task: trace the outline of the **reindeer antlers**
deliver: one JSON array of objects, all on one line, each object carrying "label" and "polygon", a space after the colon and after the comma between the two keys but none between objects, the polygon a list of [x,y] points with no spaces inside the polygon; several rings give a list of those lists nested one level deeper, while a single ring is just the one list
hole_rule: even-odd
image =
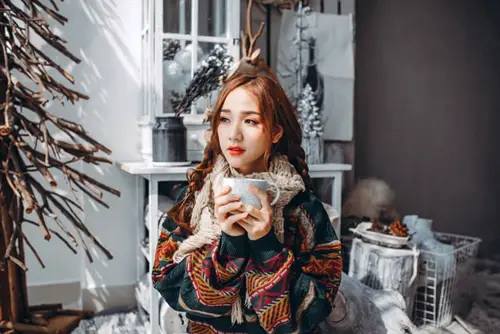
[{"label": "reindeer antlers", "polygon": [[264,22],[261,23],[256,35],[252,36],[251,21],[251,15],[253,0],[249,0],[247,8],[246,19],[246,34],[241,30],[242,48],[243,57],[250,57],[254,51],[255,43],[258,38],[262,35],[265,24]]},{"label": "reindeer antlers", "polygon": [[[273,5],[280,9],[295,10],[297,7],[300,0],[259,0],[260,4],[265,5]],[[302,0],[302,3],[304,7],[309,5],[309,0]]]},{"label": "reindeer antlers", "polygon": [[252,36],[251,21],[251,13],[253,2],[254,1],[250,0],[248,2],[246,24],[246,33],[241,30],[242,48],[242,58],[232,65],[227,75],[223,80],[224,83],[237,73],[244,73],[254,75],[260,74],[261,73],[275,79],[275,76],[266,64],[264,60],[260,58],[260,49],[254,50],[256,40],[262,35],[265,24],[266,23],[262,22],[256,34]]}]

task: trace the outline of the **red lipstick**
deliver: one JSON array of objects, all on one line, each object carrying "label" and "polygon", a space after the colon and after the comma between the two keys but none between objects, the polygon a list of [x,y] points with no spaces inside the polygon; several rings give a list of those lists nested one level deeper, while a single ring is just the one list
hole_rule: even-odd
[{"label": "red lipstick", "polygon": [[230,155],[237,156],[243,154],[245,150],[242,148],[238,146],[230,146],[228,149]]}]

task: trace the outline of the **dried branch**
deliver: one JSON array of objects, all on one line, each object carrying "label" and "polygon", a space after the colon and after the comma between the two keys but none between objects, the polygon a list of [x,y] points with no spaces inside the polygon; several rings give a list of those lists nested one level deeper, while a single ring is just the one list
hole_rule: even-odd
[{"label": "dried branch", "polygon": [[[279,8],[280,9],[295,10],[301,0],[256,0],[259,4],[264,5],[273,5]],[[310,1],[306,0],[302,0],[303,6],[308,6]]]},{"label": "dried branch", "polygon": [[[78,254],[77,253],[76,249],[72,247],[70,243],[65,239],[63,238],[61,234],[56,231],[52,229],[50,229],[51,234],[52,233],[62,241],[74,254]],[[36,226],[39,226],[39,223],[36,222],[31,220],[25,219],[22,221]]]},{"label": "dried branch", "polygon": [[260,49],[255,49],[254,51],[256,41],[263,33],[265,23],[262,21],[259,28],[255,36],[252,32],[252,12],[253,0],[249,0],[246,13],[246,31],[241,31],[241,45],[243,57],[234,65],[232,70],[224,80],[227,81],[237,74],[244,74],[257,75],[261,74],[278,80],[278,79],[266,63],[260,56]]},{"label": "dried branch", "polygon": [[[62,174],[73,194],[77,188],[104,207],[110,208],[103,200],[104,192],[120,196],[120,192],[70,166],[79,161],[91,164],[112,163],[110,159],[100,154],[111,155],[111,150],[91,137],[81,125],[53,115],[46,107],[51,100],[73,104],[89,97],[61,83],[55,75],[70,84],[74,84],[75,78],[45,52],[35,46],[34,39],[40,38],[57,51],[75,63],[80,63],[80,59],[71,53],[66,47],[66,41],[54,32],[49,21],[63,25],[69,20],[61,14],[55,0],[46,1],[38,0],[0,0],[0,175],[5,181],[0,190],[10,192],[14,200],[19,202],[17,215],[10,214],[13,233],[2,260],[12,261],[26,271],[26,266],[16,255],[14,248],[17,241],[25,241],[43,268],[44,264],[33,245],[22,230],[22,223],[26,222],[39,227],[45,239],[49,240],[53,234],[58,238],[74,253],[80,244],[91,261],[92,257],[86,242],[88,240],[111,260],[112,255],[92,234],[81,219],[82,205],[68,197],[51,190],[58,187],[54,170]],[[56,138],[50,130],[50,124],[66,135],[67,139]],[[0,203],[0,212],[11,209],[6,201]],[[25,219],[24,214],[34,213],[36,221]],[[76,229],[76,237],[66,228],[67,223]],[[49,222],[55,224],[65,236],[48,226]],[[47,190],[39,180],[45,180],[49,186]]]},{"label": "dried branch", "polygon": [[265,24],[266,23],[262,22],[261,23],[257,32],[254,36],[251,27],[252,23],[251,19],[252,15],[252,10],[253,0],[249,0],[247,8],[246,17],[246,32],[241,31],[242,51],[243,57],[250,57],[254,51],[255,44],[258,38],[262,35]]},{"label": "dried branch", "polygon": [[43,269],[45,269],[45,265],[38,253],[33,246],[29,240],[23,232],[22,235],[24,240],[30,249],[33,253]]}]

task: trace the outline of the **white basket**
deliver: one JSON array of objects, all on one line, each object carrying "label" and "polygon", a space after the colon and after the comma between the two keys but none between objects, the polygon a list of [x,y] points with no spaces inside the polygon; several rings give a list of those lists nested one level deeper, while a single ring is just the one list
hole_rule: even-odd
[{"label": "white basket", "polygon": [[473,237],[444,233],[435,233],[434,235],[437,240],[454,246],[454,250],[447,253],[437,253],[426,250],[420,250],[419,275],[414,301],[413,314],[413,319],[414,323],[420,326],[428,326],[436,328],[447,326],[452,320],[453,316],[460,308],[464,306],[457,288],[464,277],[473,273],[475,269],[475,261],[481,239]]}]

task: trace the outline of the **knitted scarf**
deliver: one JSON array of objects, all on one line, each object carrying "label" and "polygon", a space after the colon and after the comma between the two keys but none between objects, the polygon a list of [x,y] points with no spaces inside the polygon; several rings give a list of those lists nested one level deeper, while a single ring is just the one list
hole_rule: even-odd
[{"label": "knitted scarf", "polygon": [[[280,198],[273,207],[273,227],[275,235],[280,242],[284,244],[284,224],[283,209],[289,203],[292,198],[300,192],[305,190],[305,186],[302,178],[290,163],[285,155],[274,156],[271,161],[268,172],[253,173],[248,175],[243,175],[230,166],[224,157],[220,155],[217,158],[212,171],[205,177],[203,187],[195,195],[195,199],[190,224],[193,234],[181,243],[178,250],[174,254],[173,260],[178,263],[195,250],[213,242],[221,236],[221,229],[215,218],[214,211],[214,194],[219,193],[222,189],[222,181],[224,177],[246,178],[263,179],[276,184],[280,190]],[[243,317],[241,305],[241,299],[237,298],[232,310],[232,316],[233,322],[243,322]],[[274,198],[275,192],[274,187],[270,187],[268,194],[270,198]]]}]

